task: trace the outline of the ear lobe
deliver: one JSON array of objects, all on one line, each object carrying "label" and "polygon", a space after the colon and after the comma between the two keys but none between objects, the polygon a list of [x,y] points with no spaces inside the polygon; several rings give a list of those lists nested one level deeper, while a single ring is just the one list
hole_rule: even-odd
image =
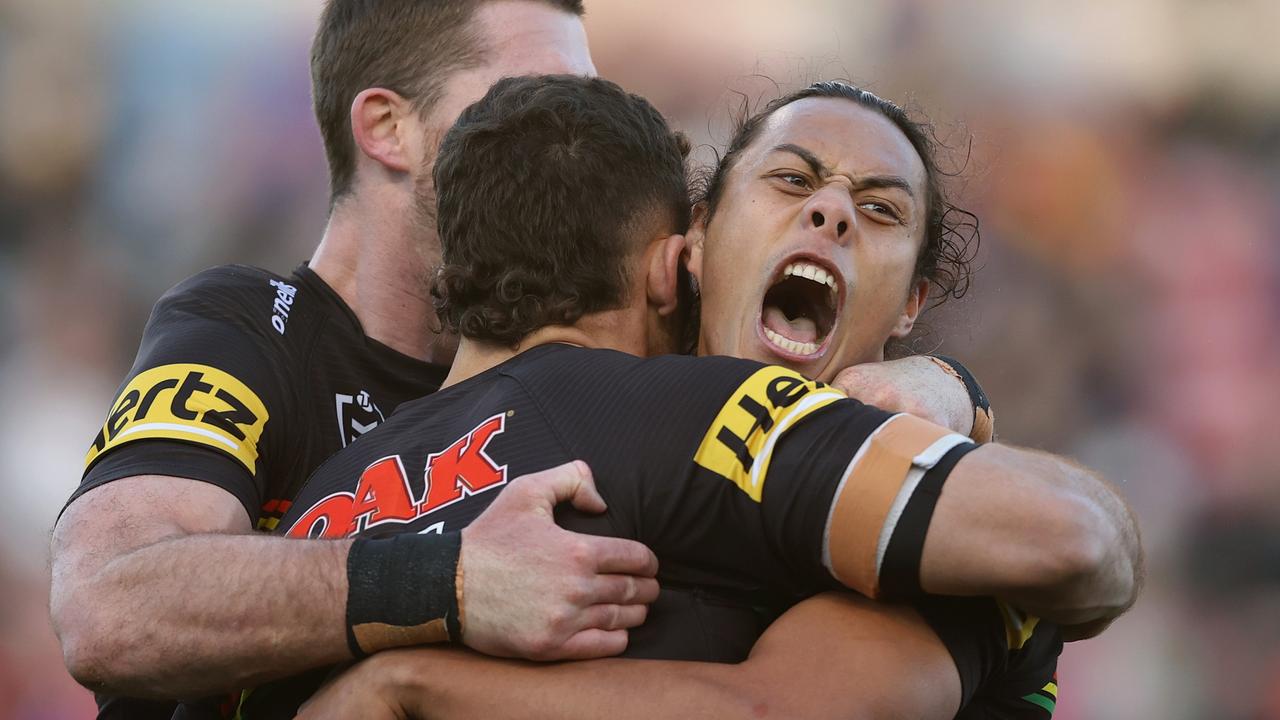
[{"label": "ear lobe", "polygon": [[930,282],[926,279],[920,279],[910,288],[903,311],[890,335],[894,338],[901,339],[910,334],[919,315],[922,311],[927,300],[930,286]]},{"label": "ear lobe", "polygon": [[394,172],[407,173],[412,166],[410,148],[406,132],[408,128],[406,121],[408,112],[412,112],[410,105],[405,99],[396,93],[382,88],[369,88],[358,94],[352,103],[350,119],[354,142],[362,154]]},{"label": "ear lobe", "polygon": [[646,284],[646,297],[649,304],[655,308],[660,316],[668,316],[676,311],[679,303],[678,274],[679,264],[688,247],[686,236],[676,234],[654,241],[654,247],[650,254]]}]

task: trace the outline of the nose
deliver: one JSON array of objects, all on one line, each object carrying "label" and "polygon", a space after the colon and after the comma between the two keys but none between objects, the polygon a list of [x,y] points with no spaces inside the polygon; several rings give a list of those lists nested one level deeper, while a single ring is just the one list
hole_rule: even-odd
[{"label": "nose", "polygon": [[827,239],[841,245],[847,244],[852,235],[854,216],[852,200],[847,193],[835,188],[824,188],[810,197],[805,207],[803,221],[806,230],[811,230],[820,234]]}]

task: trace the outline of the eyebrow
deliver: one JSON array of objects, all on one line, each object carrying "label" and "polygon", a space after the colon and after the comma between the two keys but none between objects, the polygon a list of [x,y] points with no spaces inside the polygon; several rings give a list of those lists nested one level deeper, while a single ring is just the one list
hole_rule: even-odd
[{"label": "eyebrow", "polygon": [[[889,175],[874,175],[852,178],[855,190],[883,188],[899,188],[913,198],[915,197],[913,189],[908,181],[901,176]],[[819,178],[824,178],[834,174],[813,152],[801,146],[790,143],[784,143],[774,147],[773,152],[784,152],[792,154],[804,161]]]}]

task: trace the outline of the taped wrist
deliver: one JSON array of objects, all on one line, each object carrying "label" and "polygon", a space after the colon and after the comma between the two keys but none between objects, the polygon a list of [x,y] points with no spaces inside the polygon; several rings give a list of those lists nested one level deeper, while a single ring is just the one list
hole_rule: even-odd
[{"label": "taped wrist", "polygon": [[947,373],[963,383],[969,396],[974,412],[972,427],[969,437],[977,443],[991,442],[994,435],[994,416],[987,396],[977,381],[964,365],[952,358],[940,355],[926,355]]},{"label": "taped wrist", "polygon": [[351,546],[347,561],[348,590],[346,620],[348,645],[353,655],[359,658],[383,649],[460,640],[462,633],[461,597],[462,583],[460,560],[461,537],[459,532],[441,534],[408,534],[376,539],[358,538]]},{"label": "taped wrist", "polygon": [[878,428],[857,452],[835,494],[825,533],[824,564],[837,581],[872,598],[909,597],[920,593],[919,566],[925,538],[943,482],[960,457],[977,447],[970,439],[917,417],[903,414],[895,416]]}]

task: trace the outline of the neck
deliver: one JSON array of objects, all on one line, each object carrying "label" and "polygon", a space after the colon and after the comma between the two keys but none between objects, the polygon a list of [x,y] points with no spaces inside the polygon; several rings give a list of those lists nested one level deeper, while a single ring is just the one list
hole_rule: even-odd
[{"label": "neck", "polygon": [[464,337],[460,341],[450,372],[442,386],[447,387],[466,380],[499,365],[532,348],[553,343],[561,343],[596,349],[610,349],[635,355],[644,355],[646,350],[644,313],[623,309],[586,315],[572,326],[546,326],[528,335],[514,348]]},{"label": "neck", "polygon": [[451,360],[456,341],[452,336],[441,334],[429,293],[430,270],[438,263],[438,242],[433,230],[425,230],[417,220],[414,207],[388,207],[388,202],[377,203],[348,198],[334,207],[322,241],[309,262],[311,269],[333,288],[356,315],[366,335],[406,355],[420,360],[445,364]]}]

